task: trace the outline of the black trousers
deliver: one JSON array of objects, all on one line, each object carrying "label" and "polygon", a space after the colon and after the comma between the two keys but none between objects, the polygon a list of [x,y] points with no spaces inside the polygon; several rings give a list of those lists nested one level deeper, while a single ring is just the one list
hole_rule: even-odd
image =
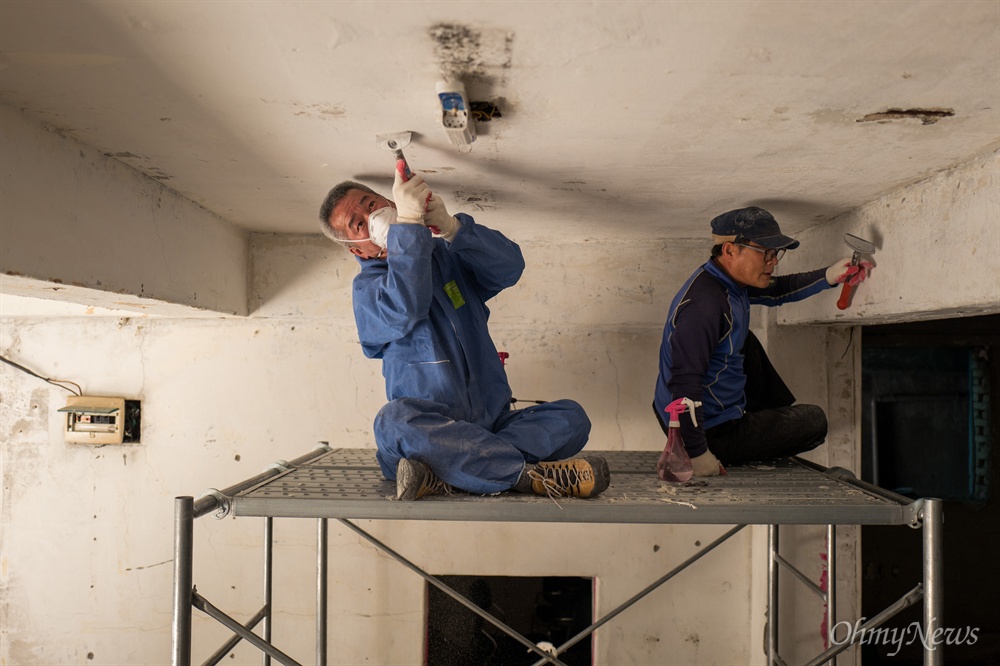
[{"label": "black trousers", "polygon": [[[729,466],[772,460],[812,450],[825,440],[828,429],[827,417],[819,406],[806,404],[794,405],[795,398],[771,364],[762,345],[753,333],[748,331],[743,351],[745,372],[747,379],[745,391],[747,401],[745,414],[741,418],[720,424],[705,431],[708,447],[723,464]],[[667,426],[657,412],[658,421],[666,434]]]}]

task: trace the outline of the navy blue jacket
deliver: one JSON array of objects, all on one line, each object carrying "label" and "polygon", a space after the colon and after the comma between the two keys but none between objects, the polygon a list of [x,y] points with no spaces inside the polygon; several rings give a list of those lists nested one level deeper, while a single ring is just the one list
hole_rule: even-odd
[{"label": "navy blue jacket", "polygon": [[749,307],[751,303],[772,306],[804,299],[831,287],[825,279],[826,268],[809,272],[775,277],[767,288],[744,287],[736,283],[713,260],[709,260],[686,281],[673,300],[665,326],[660,350],[659,373],[655,389],[654,404],[662,420],[670,418],[662,410],[677,397],[687,397],[704,404],[697,412],[698,427],[685,414],[680,418],[682,439],[690,456],[702,455],[707,449],[704,430],[743,416],[746,404],[742,349],[749,329]]}]

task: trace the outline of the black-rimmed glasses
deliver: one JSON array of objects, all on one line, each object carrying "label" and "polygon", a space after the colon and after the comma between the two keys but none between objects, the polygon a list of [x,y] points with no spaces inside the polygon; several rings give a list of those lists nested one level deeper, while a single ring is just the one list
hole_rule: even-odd
[{"label": "black-rimmed glasses", "polygon": [[787,249],[775,249],[758,247],[741,242],[737,242],[734,244],[744,247],[763,253],[765,263],[780,261]]}]

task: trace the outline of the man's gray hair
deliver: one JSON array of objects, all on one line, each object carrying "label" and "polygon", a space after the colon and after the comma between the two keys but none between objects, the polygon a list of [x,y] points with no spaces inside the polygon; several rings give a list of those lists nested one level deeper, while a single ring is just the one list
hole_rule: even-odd
[{"label": "man's gray hair", "polygon": [[346,238],[344,230],[334,228],[331,223],[331,217],[335,208],[350,190],[357,190],[379,196],[377,192],[362,184],[352,181],[343,181],[330,190],[320,209],[319,215],[321,232],[327,237],[346,248],[356,247],[355,243]]}]

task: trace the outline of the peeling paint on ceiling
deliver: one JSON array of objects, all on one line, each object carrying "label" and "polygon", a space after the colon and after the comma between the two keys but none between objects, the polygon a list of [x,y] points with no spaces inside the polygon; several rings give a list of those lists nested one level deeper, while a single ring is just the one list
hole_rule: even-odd
[{"label": "peeling paint on ceiling", "polygon": [[927,109],[915,108],[907,109],[891,108],[883,112],[868,114],[856,121],[859,122],[880,122],[892,120],[907,119],[914,119],[919,120],[925,125],[934,124],[943,118],[947,118],[955,115],[954,109],[933,108]]}]

